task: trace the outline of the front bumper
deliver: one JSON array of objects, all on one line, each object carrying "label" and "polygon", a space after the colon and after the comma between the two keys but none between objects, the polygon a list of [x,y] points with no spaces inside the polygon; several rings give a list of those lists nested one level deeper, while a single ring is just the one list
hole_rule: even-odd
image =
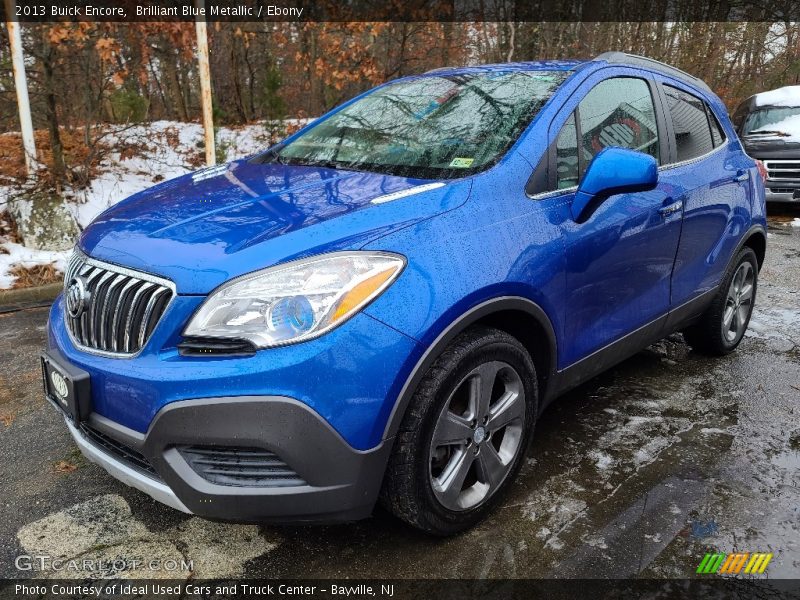
[{"label": "front bumper", "polygon": [[66,331],[61,297],[53,304],[48,325],[48,349],[68,363],[88,373],[91,381],[90,411],[142,434],[147,432],[159,412],[172,403],[224,397],[273,396],[293,398],[303,403],[325,420],[356,450],[369,450],[381,443],[388,419],[405,379],[421,353],[419,345],[413,340],[364,313],[357,314],[341,326],[314,340],[260,351],[252,356],[181,356],[176,346],[182,339],[178,333],[203,298],[176,296],[141,354],[133,358],[117,358],[96,355],[77,348]]},{"label": "front bumper", "polygon": [[[79,428],[67,420],[69,431],[83,454],[121,481],[180,511],[214,519],[242,522],[335,522],[357,520],[370,515],[376,501],[391,447],[391,439],[368,451],[355,450],[317,414],[302,403],[287,397],[264,396],[191,400],[169,404],[160,411],[146,434],[141,434],[94,413]],[[272,452],[298,475],[294,484],[248,486],[219,484],[209,480],[187,461],[181,449],[187,446],[213,448],[248,447]],[[143,458],[152,469],[143,468]]]},{"label": "front bumper", "polygon": [[768,177],[765,182],[765,197],[767,202],[800,202],[800,180],[794,179],[776,179]]},{"label": "front bumper", "polygon": [[102,449],[99,445],[92,443],[79,429],[75,427],[69,419],[65,417],[65,422],[70,433],[82,454],[90,461],[102,467],[113,477],[124,483],[145,493],[163,504],[185,513],[191,513],[190,509],[183,503],[167,485],[155,478],[144,475],[141,471],[131,467]]}]

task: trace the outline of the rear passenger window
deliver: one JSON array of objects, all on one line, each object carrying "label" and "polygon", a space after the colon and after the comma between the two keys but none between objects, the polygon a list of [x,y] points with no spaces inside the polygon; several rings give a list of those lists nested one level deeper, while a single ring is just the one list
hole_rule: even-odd
[{"label": "rear passenger window", "polygon": [[675,132],[677,156],[677,163],[704,155],[712,150],[714,146],[712,135],[703,101],[692,95],[671,86],[665,85],[664,89]]},{"label": "rear passenger window", "polygon": [[651,155],[658,161],[660,157],[658,133],[654,107],[649,86],[643,79],[618,77],[602,81],[589,92],[579,105],[578,109],[581,140],[582,159],[580,165],[581,175],[594,156],[605,147],[619,147],[632,149]]},{"label": "rear passenger window", "polygon": [[721,145],[725,140],[725,135],[719,122],[710,107],[706,104],[706,108],[710,123],[713,142],[715,148]]}]

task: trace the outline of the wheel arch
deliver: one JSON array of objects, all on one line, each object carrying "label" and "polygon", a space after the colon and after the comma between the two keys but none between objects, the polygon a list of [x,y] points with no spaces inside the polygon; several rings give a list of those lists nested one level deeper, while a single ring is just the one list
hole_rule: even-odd
[{"label": "wheel arch", "polygon": [[537,382],[539,394],[539,411],[548,397],[547,391],[557,365],[557,343],[554,329],[546,312],[536,303],[526,298],[518,296],[504,296],[485,301],[475,306],[452,321],[435,339],[427,348],[412,370],[398,396],[384,430],[383,439],[394,437],[417,388],[428,369],[447,347],[453,339],[468,328],[478,325],[484,325],[502,330],[519,340],[530,354],[537,372]]},{"label": "wheel arch", "polygon": [[737,249],[737,253],[743,247],[749,247],[753,249],[757,258],[759,270],[760,270],[764,263],[766,252],[767,239],[763,227],[755,226],[750,230],[745,238],[741,247]]}]

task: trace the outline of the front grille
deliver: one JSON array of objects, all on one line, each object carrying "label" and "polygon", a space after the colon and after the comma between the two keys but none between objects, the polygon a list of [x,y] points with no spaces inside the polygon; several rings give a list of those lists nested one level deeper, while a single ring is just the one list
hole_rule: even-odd
[{"label": "front grille", "polygon": [[773,193],[792,193],[794,190],[794,188],[786,188],[774,187],[770,187],[769,190]]},{"label": "front grille", "polygon": [[768,174],[768,179],[773,180],[800,180],[800,161],[796,160],[765,160],[764,164]]},{"label": "front grille", "polygon": [[160,479],[158,475],[149,462],[142,454],[122,443],[108,436],[84,422],[81,422],[80,427],[81,432],[91,441],[105,450],[110,454],[114,456],[124,463],[142,472],[155,479]]},{"label": "front grille", "polygon": [[208,481],[221,485],[247,487],[286,487],[308,485],[303,479],[274,453],[263,449],[248,447],[186,446],[180,446],[179,452],[196,473]]},{"label": "front grille", "polygon": [[[136,354],[146,343],[174,295],[171,283],[166,280],[89,258],[76,250],[70,260],[65,271],[65,320],[74,340],[83,347],[108,353],[122,355]],[[69,315],[68,298],[70,285],[77,276],[83,280],[88,297],[82,313],[75,317]]]}]

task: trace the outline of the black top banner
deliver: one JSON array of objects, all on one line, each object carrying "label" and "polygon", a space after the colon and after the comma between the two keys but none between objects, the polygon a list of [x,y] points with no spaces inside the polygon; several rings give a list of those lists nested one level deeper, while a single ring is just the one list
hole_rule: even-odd
[{"label": "black top banner", "polygon": [[322,0],[317,2],[298,0],[101,0],[11,0],[9,12],[7,2],[0,4],[1,19],[23,22],[92,21],[137,22],[202,20],[207,21],[318,22],[388,21],[401,22],[461,22],[465,21],[532,22],[660,22],[735,21],[786,22],[800,20],[800,3],[793,0],[658,0],[647,2],[640,0],[565,0],[560,2],[529,0]]}]

